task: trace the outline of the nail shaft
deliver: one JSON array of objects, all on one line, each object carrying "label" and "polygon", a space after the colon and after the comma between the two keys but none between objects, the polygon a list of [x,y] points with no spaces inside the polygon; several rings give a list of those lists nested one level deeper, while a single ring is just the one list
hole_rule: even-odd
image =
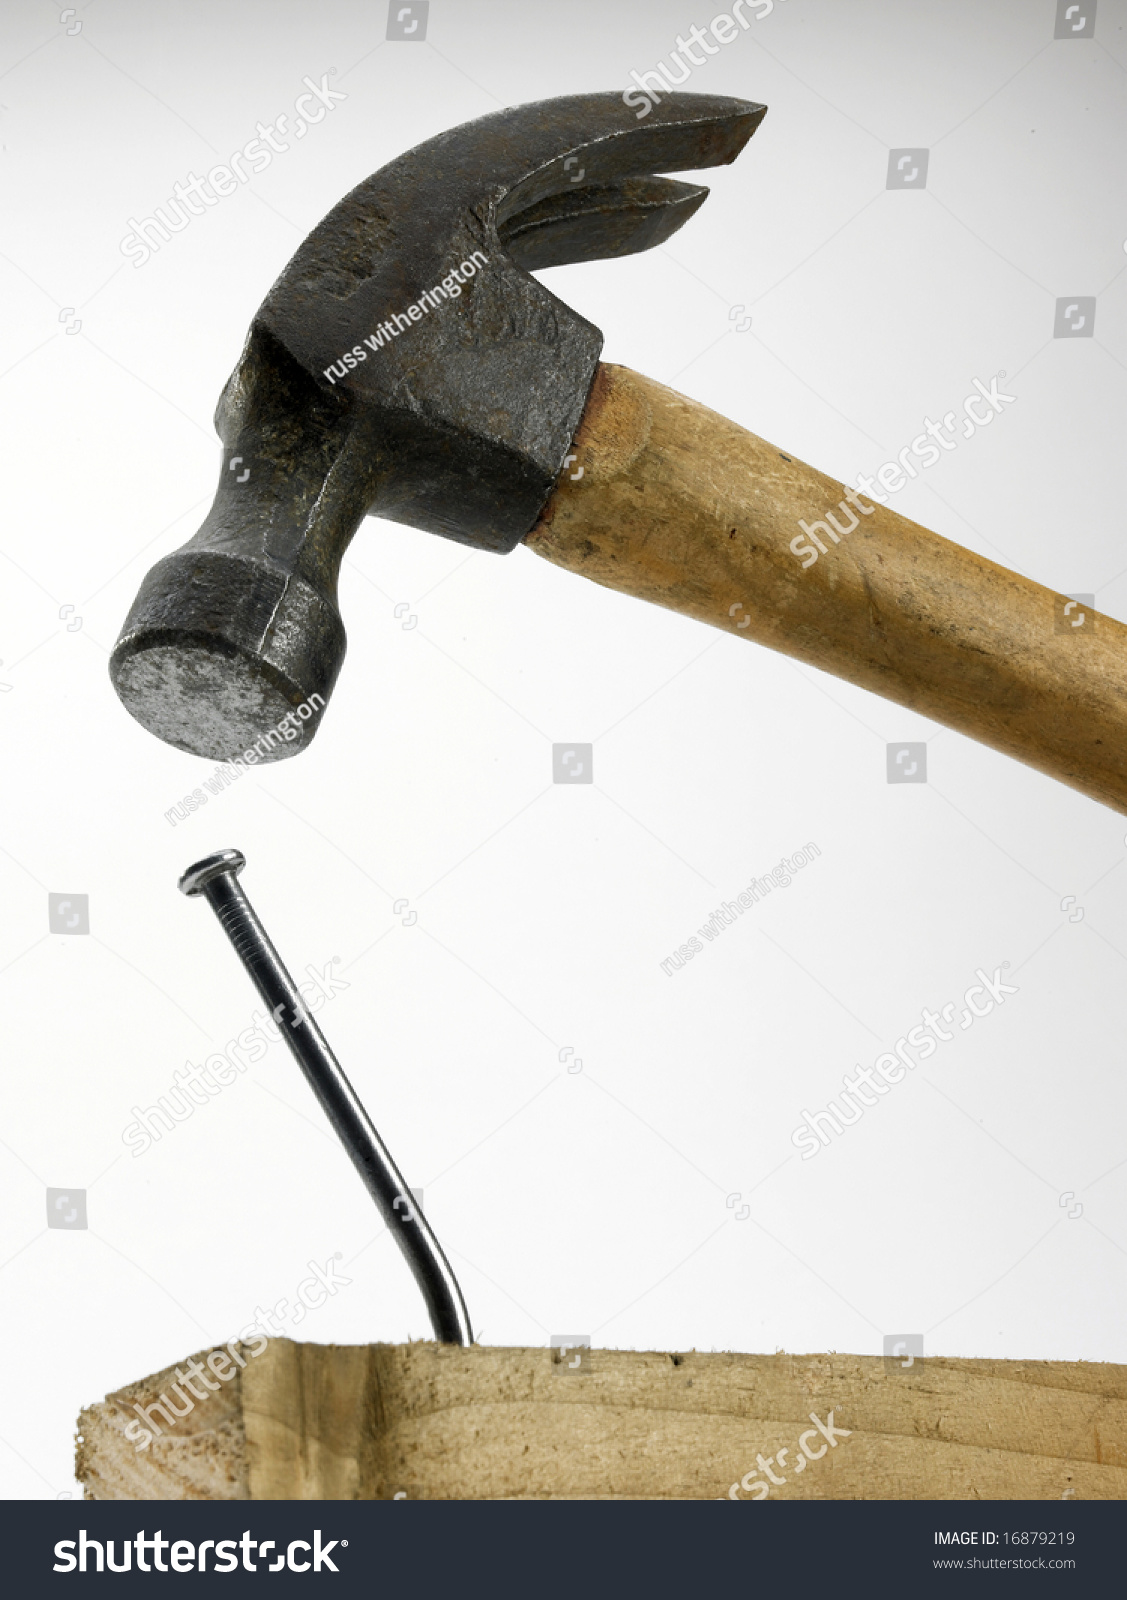
[{"label": "nail shaft", "polygon": [[239,851],[224,851],[190,868],[179,884],[185,894],[201,894],[208,900],[242,962],[407,1261],[426,1303],[437,1341],[468,1346],[474,1341],[468,1314],[456,1277],[439,1243],[344,1072],[312,1016],[235,876],[245,862]]}]

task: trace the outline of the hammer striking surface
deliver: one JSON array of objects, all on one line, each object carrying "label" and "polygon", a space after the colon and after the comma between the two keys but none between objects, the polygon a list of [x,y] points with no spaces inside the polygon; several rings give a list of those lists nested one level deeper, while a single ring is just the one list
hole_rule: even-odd
[{"label": "hammer striking surface", "polygon": [[[499,112],[433,138],[358,185],[309,236],[263,302],[215,417],[226,452],[252,464],[249,482],[222,470],[215,505],[196,537],[149,572],[110,659],[112,682],[131,715],[169,744],[214,759],[276,759],[297,753],[315,733],[345,654],[336,583],[343,553],[365,515],[382,515],[497,554],[523,543],[558,566],[779,650],[916,710],[1127,813],[1127,628],[1104,616],[1080,637],[1054,631],[1057,595],[868,500],[699,404],[625,368],[600,364],[601,334],[530,275],[536,268],[631,254],[665,241],[698,209],[708,190],[655,175],[731,163],[763,119],[765,106],[729,98],[671,92],[641,123],[616,93],[564,97]],[[805,569],[794,549],[801,523],[818,523],[847,499],[857,510],[857,527]]]}]

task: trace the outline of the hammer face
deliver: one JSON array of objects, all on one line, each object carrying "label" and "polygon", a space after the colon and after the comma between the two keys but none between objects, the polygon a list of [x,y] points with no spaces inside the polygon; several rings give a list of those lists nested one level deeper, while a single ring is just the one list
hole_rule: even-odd
[{"label": "hammer face", "polygon": [[153,647],[128,658],[115,672],[115,687],[130,713],[153,735],[190,754],[220,761],[258,762],[281,759],[297,753],[312,734],[291,730],[290,715],[293,710],[284,693],[268,683],[255,663],[246,657],[225,657],[202,646],[192,648],[181,642]]},{"label": "hammer face", "polygon": [[338,612],[310,584],[271,565],[219,552],[188,549],[168,557],[149,572],[110,661],[114,687],[131,715],[157,737],[193,755],[224,761],[276,761],[296,754],[313,738],[345,654],[345,633]]}]

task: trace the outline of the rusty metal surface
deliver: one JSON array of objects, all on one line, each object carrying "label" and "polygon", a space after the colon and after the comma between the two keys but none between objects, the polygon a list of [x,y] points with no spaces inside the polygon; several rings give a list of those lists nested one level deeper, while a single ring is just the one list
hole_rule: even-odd
[{"label": "rusty metal surface", "polygon": [[[587,398],[602,346],[602,334],[529,274],[535,268],[631,254],[663,242],[692,215],[709,191],[653,174],[726,164],[737,156],[765,113],[761,105],[724,97],[672,93],[643,121],[613,92],[560,98],[509,109],[443,133],[393,161],[343,199],[306,239],[259,309],[215,417],[225,452],[215,504],[195,538],[148,573],[110,660],[113,684],[131,715],[168,744],[215,759],[235,759],[313,697],[327,703],[343,659],[346,640],[335,597],[340,560],[364,515],[383,515],[487,551],[508,552],[530,531],[553,489]],[[316,732],[323,702],[286,738],[273,738],[258,760],[296,754]],[[404,326],[375,343],[378,332],[397,313]],[[226,466],[237,455],[250,471],[243,482]]]}]

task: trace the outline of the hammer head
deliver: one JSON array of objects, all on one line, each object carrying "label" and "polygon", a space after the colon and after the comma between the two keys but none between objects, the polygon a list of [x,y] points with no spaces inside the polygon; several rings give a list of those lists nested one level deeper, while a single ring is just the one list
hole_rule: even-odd
[{"label": "hammer head", "polygon": [[261,305],[215,415],[225,454],[215,504],[195,537],[148,572],[109,663],[113,684],[129,712],[156,736],[185,751],[215,759],[273,760],[296,754],[314,734],[344,658],[345,636],[336,601],[339,562],[364,515],[382,515],[487,551],[509,552],[534,526],[555,485],[594,379],[603,336],[530,275],[532,269],[634,253],[663,242],[692,215],[709,191],[653,174],[727,164],[739,154],[767,108],[731,98],[671,93],[641,122],[615,92],[554,99],[496,113],[437,136],[394,161],[353,190],[308,237]]}]

